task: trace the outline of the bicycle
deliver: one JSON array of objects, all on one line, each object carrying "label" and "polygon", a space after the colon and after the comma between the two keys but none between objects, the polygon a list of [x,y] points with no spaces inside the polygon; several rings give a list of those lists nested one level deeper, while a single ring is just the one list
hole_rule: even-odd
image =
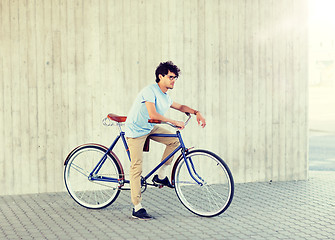
[{"label": "bicycle", "polygon": [[[176,129],[176,134],[153,134],[149,136],[164,137],[178,137],[180,145],[176,149],[145,176],[141,178],[142,192],[146,190],[148,186],[163,187],[153,182],[148,184],[148,180],[168,159],[179,151],[182,151],[173,166],[171,176],[171,182],[180,201],[188,210],[197,215],[205,217],[213,217],[221,214],[228,208],[232,201],[234,193],[234,184],[233,177],[226,163],[217,155],[209,151],[200,149],[192,150],[185,147],[181,134],[177,127],[170,123],[149,119],[149,122],[155,124],[167,124]],[[107,207],[115,201],[119,195],[121,190],[131,190],[125,186],[130,182],[126,179],[122,165],[116,154],[112,151],[117,142],[121,139],[130,161],[130,155],[125,135],[121,128],[126,120],[126,116],[120,116],[113,114],[109,114],[103,121],[103,125],[112,126],[116,123],[119,129],[119,133],[109,148],[98,144],[92,143],[81,145],[72,150],[67,157],[65,161],[64,178],[67,190],[73,199],[81,206],[91,209],[99,209]],[[185,127],[192,116],[187,112],[188,119],[185,122]]]}]

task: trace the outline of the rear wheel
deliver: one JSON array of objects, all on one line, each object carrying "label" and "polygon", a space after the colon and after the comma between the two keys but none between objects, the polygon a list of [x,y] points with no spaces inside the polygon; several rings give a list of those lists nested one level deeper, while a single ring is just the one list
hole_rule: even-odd
[{"label": "rear wheel", "polygon": [[[97,180],[92,180],[90,174],[105,154],[107,150],[101,146],[95,145],[84,145],[84,146],[77,148],[70,156],[65,167],[64,174],[65,185],[72,198],[79,204],[84,207],[94,209],[98,209],[106,207],[115,201],[120,192],[118,181],[113,182]],[[121,169],[118,163],[112,155],[108,153],[105,161],[95,178],[104,177],[119,179],[121,178]]]},{"label": "rear wheel", "polygon": [[[216,216],[224,212],[229,206],[233,198],[234,190],[234,183],[232,175],[226,163],[218,156],[211,152],[204,150],[195,150],[187,153],[186,156],[186,162],[183,158],[177,163],[174,180],[175,186],[175,190],[179,199],[186,208],[199,216],[210,217]],[[189,169],[192,174],[190,176]]]}]

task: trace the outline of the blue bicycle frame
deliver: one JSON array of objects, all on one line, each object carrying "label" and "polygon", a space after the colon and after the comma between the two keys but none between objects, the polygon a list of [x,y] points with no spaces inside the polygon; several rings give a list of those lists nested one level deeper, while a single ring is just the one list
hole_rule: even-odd
[{"label": "blue bicycle frame", "polygon": [[[162,161],[150,172],[144,177],[144,182],[164,164],[175,154],[180,150],[181,150],[183,158],[185,161],[186,165],[191,177],[200,185],[204,185],[200,182],[203,181],[201,177],[196,173],[192,160],[189,157],[187,160],[186,155],[187,149],[185,146],[181,136],[180,131],[176,131],[176,134],[152,134],[149,136],[162,137],[174,137],[179,139],[180,145],[168,156]],[[89,176],[89,180],[95,181],[116,182],[120,183],[120,186],[122,186],[126,183],[130,183],[130,181],[123,178],[121,179],[107,177],[103,176],[99,176],[98,173],[103,165],[107,158],[108,153],[111,152],[119,140],[121,138],[129,159],[131,161],[128,145],[126,141],[125,134],[120,127],[120,133],[113,142],[109,148],[95,167]],[[195,174],[198,178],[198,179],[193,175]]]}]

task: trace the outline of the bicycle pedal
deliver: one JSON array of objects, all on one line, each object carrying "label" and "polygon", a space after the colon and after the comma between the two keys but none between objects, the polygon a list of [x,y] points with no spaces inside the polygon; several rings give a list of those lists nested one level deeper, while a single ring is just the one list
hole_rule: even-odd
[{"label": "bicycle pedal", "polygon": [[165,186],[163,185],[155,182],[154,181],[152,185],[161,189],[162,188]]}]

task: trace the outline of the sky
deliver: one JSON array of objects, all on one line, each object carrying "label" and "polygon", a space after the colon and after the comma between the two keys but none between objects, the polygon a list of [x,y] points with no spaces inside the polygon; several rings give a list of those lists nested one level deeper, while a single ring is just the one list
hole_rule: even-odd
[{"label": "sky", "polygon": [[323,35],[330,36],[334,36],[335,34],[335,0],[309,0],[309,22],[311,33],[315,32],[320,33]]}]

